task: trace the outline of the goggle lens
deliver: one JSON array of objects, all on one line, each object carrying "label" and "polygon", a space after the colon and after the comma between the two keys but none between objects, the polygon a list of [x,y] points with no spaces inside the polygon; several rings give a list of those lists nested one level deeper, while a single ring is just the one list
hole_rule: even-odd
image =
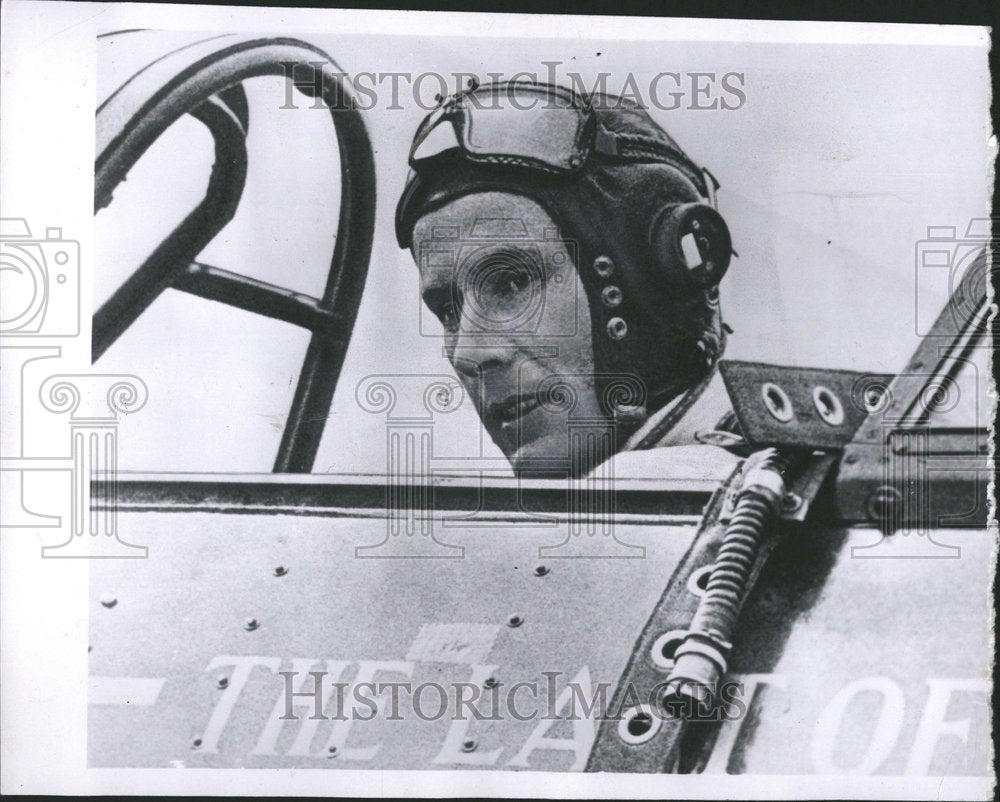
[{"label": "goggle lens", "polygon": [[410,165],[448,149],[460,146],[470,160],[506,165],[520,165],[558,172],[569,172],[581,166],[589,153],[587,124],[592,112],[582,107],[570,93],[553,94],[551,90],[528,85],[509,84],[481,87],[459,96],[427,119],[411,150]]}]

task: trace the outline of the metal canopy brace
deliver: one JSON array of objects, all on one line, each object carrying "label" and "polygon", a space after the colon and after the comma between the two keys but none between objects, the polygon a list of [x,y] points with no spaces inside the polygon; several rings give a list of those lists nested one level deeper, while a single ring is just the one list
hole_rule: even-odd
[{"label": "metal canopy brace", "polygon": [[[375,176],[371,145],[363,120],[336,64],[322,51],[296,39],[222,36],[194,43],[156,61],[124,83],[98,110],[95,174],[95,212],[108,205],[117,186],[156,139],[178,119],[189,112],[207,126],[214,137],[216,159],[206,197],[94,315],[92,357],[95,362],[165,289],[169,287],[309,329],[312,334],[274,466],[274,472],[307,472],[311,471],[346,353],[366,279],[374,232]],[[241,197],[246,174],[247,103],[240,82],[261,75],[288,75],[288,67],[300,71],[295,86],[307,95],[320,95],[329,109],[337,132],[341,169],[341,203],[335,246],[324,294],[317,299],[235,273],[195,262],[198,254],[233,217]]]},{"label": "metal canopy brace", "polygon": [[975,349],[985,348],[989,317],[987,290],[990,251],[985,248],[965,273],[945,307],[903,371],[890,382],[872,381],[870,387],[861,387],[859,395],[874,392],[867,400],[870,412],[847,447],[840,462],[835,491],[836,512],[842,517],[877,524],[887,535],[905,526],[941,527],[982,527],[986,524],[988,504],[986,487],[991,469],[988,460],[988,431],[982,427],[950,427],[931,424],[931,417],[942,399],[959,390],[956,380],[961,370],[970,364]]}]

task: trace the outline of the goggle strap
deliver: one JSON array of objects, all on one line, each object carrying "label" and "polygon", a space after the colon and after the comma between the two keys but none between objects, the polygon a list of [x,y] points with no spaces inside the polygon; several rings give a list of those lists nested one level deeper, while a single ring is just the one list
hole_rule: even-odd
[{"label": "goggle strap", "polygon": [[705,184],[708,198],[712,206],[718,210],[717,193],[721,185],[715,177],[707,167],[702,166],[701,170]]},{"label": "goggle strap", "polygon": [[[698,168],[686,155],[662,143],[643,137],[624,135],[622,139],[626,146],[626,151],[630,144],[645,153],[664,154],[672,161],[677,162],[695,171],[705,186],[705,196],[713,207],[718,209],[717,192],[720,187],[719,182],[707,167]],[[602,155],[615,156],[624,156],[618,145],[619,137],[607,131],[598,119],[595,133],[594,150]]]},{"label": "goggle strap", "polygon": [[615,156],[619,155],[617,140],[615,136],[607,132],[599,120],[595,132],[594,150],[604,155]]},{"label": "goggle strap", "polygon": [[665,159],[690,177],[697,187],[700,183],[705,186],[703,196],[714,203],[715,190],[719,188],[718,182],[712,176],[711,181],[706,180],[706,173],[711,177],[706,168],[700,168],[696,165],[683,153],[660,142],[643,137],[636,137],[628,135],[619,138],[619,142],[626,146],[618,149],[619,155],[627,159],[631,157],[642,156]]}]

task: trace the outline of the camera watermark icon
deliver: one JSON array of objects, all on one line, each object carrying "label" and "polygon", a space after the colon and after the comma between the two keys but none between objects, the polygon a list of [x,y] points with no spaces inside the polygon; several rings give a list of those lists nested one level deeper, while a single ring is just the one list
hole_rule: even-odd
[{"label": "camera watermark icon", "polygon": [[0,337],[74,337],[80,333],[80,250],[78,241],[63,239],[61,228],[46,228],[44,238],[34,238],[24,218],[1,218],[0,223]]},{"label": "camera watermark icon", "polygon": [[42,558],[144,558],[148,556],[148,547],[123,542],[117,530],[117,513],[118,427],[121,417],[138,411],[145,405],[148,395],[145,383],[135,375],[93,374],[57,375],[50,376],[42,383],[39,394],[42,405],[52,413],[69,415],[71,490],[70,533],[65,543],[42,548]]},{"label": "camera watermark icon", "polygon": [[[499,335],[532,335],[549,339],[571,337],[577,334],[579,299],[574,283],[577,249],[575,241],[562,237],[558,229],[547,226],[542,237],[534,236],[524,221],[518,218],[477,218],[466,236],[460,222],[435,224],[430,237],[421,241],[418,250],[418,264],[424,285],[432,287],[420,307],[420,332],[422,336],[435,337],[453,336],[460,330],[463,339]],[[569,310],[547,318],[545,330],[541,329],[548,294],[559,288],[563,303],[569,305]]]},{"label": "camera watermark icon", "polygon": [[[952,337],[954,332],[963,329],[981,310],[978,300],[992,273],[997,270],[996,259],[989,253],[993,246],[991,226],[1000,223],[1000,219],[980,218],[971,220],[963,235],[956,226],[928,226],[926,238],[915,243],[915,332],[921,336]],[[952,320],[948,331],[932,332],[934,325],[941,312],[941,296],[950,299],[949,308]]]}]

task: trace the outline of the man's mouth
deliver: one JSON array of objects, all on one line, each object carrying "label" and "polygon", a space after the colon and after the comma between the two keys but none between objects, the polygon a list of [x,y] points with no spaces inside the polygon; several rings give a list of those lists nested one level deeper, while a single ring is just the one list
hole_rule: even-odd
[{"label": "man's mouth", "polygon": [[539,407],[539,402],[535,394],[510,395],[501,401],[491,403],[488,407],[489,417],[498,424],[502,426],[511,425],[534,410]]}]

